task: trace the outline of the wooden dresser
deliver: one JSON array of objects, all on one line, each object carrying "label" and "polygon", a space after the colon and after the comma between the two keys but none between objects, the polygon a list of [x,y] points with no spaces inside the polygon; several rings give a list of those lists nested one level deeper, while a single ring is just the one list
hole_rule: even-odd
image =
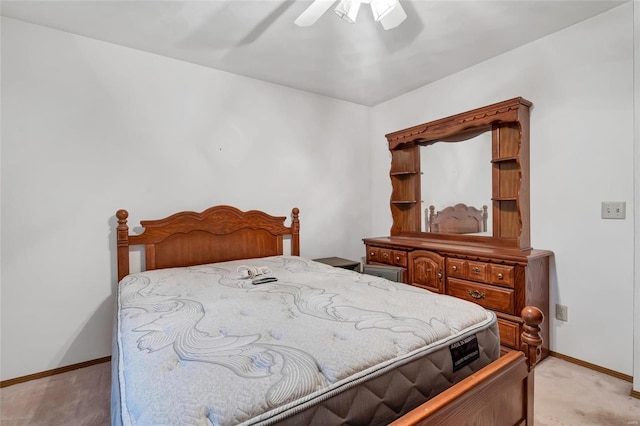
[{"label": "wooden dresser", "polygon": [[[366,263],[372,265],[392,265],[404,268],[404,281],[409,284],[475,302],[497,313],[503,350],[520,349],[522,328],[521,311],[525,306],[535,306],[543,312],[545,318],[542,324],[543,358],[549,354],[549,268],[552,251],[531,249],[530,245],[529,148],[529,109],[532,103],[522,98],[516,98],[394,132],[386,135],[391,155],[390,177],[392,189],[390,204],[393,221],[389,236],[363,239],[366,249]],[[486,155],[473,155],[460,159],[462,172],[471,166],[490,174],[486,198],[481,198],[480,210],[466,206],[468,194],[458,195],[461,199],[436,214],[430,206],[431,216],[424,209],[432,203],[421,186],[436,186],[446,190],[464,186],[458,181],[425,180],[421,157],[432,155],[428,148],[435,143],[449,143],[478,144],[477,135],[489,135]],[[459,225],[474,218],[459,218],[461,211],[481,211],[486,226],[487,209],[490,213],[491,228],[483,235],[469,232],[468,222],[463,226]],[[437,219],[439,226],[423,226],[423,215]],[[472,196],[478,192],[468,188]],[[437,233],[432,229],[447,229]]]},{"label": "wooden dresser", "polygon": [[[510,349],[519,349],[523,323],[519,315],[525,306],[535,306],[540,308],[546,319],[549,313],[549,264],[552,252],[544,250],[527,250],[496,248],[444,242],[422,238],[395,236],[395,237],[365,238],[367,264],[400,266],[405,268],[405,282],[437,293],[446,294],[474,302],[494,311],[497,315],[503,352]],[[541,324],[543,343],[543,357],[548,356],[549,326],[548,320]]]}]

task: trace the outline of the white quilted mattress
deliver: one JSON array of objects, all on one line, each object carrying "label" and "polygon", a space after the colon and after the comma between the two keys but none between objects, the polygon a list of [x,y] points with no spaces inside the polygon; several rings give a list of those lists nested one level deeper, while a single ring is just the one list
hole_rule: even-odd
[{"label": "white quilted mattress", "polygon": [[[114,336],[112,392],[112,425],[147,425],[326,424],[384,424],[499,357],[499,341],[495,315],[475,304],[380,278],[332,267],[299,257],[279,256],[273,257],[144,272],[124,277],[119,286]],[[278,282],[254,285],[237,271],[239,266],[268,267]],[[460,345],[468,348],[460,354]]]}]

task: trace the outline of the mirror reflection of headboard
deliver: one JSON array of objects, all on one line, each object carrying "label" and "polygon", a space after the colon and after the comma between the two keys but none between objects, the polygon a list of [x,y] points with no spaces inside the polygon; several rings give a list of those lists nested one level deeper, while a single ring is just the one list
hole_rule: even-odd
[{"label": "mirror reflection of headboard", "polygon": [[480,209],[461,203],[447,207],[440,211],[436,212],[435,206],[431,205],[425,213],[427,220],[427,232],[440,233],[465,234],[482,233],[487,231],[488,208],[486,204]]},{"label": "mirror reflection of headboard", "polygon": [[[456,142],[440,141],[420,146],[420,177],[421,199],[423,209],[427,209],[429,205],[434,205],[440,210],[447,206],[452,206],[460,202],[480,208],[484,204],[491,205],[492,191],[492,133],[489,129],[471,138]],[[428,220],[428,211],[424,211],[422,232],[431,232],[427,226]],[[488,217],[487,236],[492,234],[491,217]]]}]

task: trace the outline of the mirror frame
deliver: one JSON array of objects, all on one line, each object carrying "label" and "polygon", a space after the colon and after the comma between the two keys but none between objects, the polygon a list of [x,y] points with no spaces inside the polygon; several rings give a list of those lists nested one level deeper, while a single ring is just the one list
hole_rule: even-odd
[{"label": "mirror frame", "polygon": [[[529,112],[532,104],[522,96],[394,132],[386,135],[392,157],[390,175],[392,186],[390,205],[393,221],[390,232],[391,236],[404,236],[435,240],[471,243],[526,249],[530,249],[529,198]],[[492,214],[493,236],[484,236],[457,234],[442,234],[422,232],[422,206],[420,182],[420,147],[439,141],[463,141],[490,129],[492,133]]]}]

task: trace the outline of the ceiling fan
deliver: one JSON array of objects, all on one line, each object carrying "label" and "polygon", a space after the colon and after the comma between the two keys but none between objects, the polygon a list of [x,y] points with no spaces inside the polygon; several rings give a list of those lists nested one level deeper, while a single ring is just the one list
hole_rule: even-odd
[{"label": "ceiling fan", "polygon": [[[361,4],[369,4],[375,21],[380,22],[385,30],[388,30],[396,27],[406,19],[407,15],[400,4],[399,0],[340,0],[334,11],[339,17],[349,23],[355,23],[359,10]],[[308,8],[304,10],[300,16],[293,22],[300,27],[313,25],[337,0],[314,0]]]}]

